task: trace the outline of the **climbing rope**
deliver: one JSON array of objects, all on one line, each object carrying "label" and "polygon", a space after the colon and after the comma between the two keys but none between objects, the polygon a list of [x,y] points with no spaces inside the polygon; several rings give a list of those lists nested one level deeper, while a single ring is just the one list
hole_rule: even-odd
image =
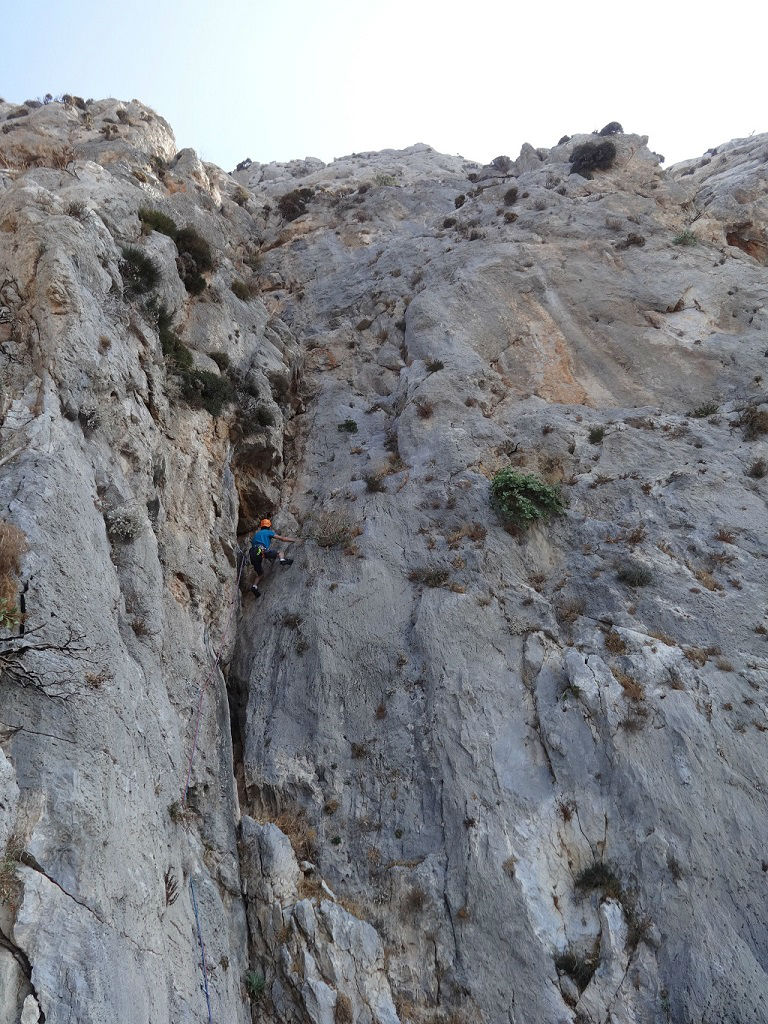
[{"label": "climbing rope", "polygon": [[194,759],[196,754],[200,727],[203,701],[206,690],[219,665],[237,607],[237,599],[240,583],[247,559],[245,555],[238,546],[237,550],[238,556],[242,555],[231,605],[229,617],[225,626],[221,642],[213,664],[200,689],[197,705],[195,726],[193,739],[184,786],[182,790],[181,801],[181,807],[185,808]]},{"label": "climbing rope", "polygon": [[203,984],[207,1007],[208,1017],[208,1024],[213,1024],[210,997],[208,983],[208,977],[204,943],[201,928],[195,892],[192,879],[190,876],[190,885],[194,914],[196,922],[198,939],[201,955],[201,962],[203,977]]},{"label": "climbing rope", "polygon": [[[204,695],[220,663],[229,635],[236,611],[240,584],[247,559],[246,552],[237,545],[236,550],[240,563],[228,617],[223,630],[221,641],[212,666],[201,686],[196,707],[194,735],[184,784],[181,794],[181,807],[185,806],[190,784],[192,769],[198,745]],[[193,881],[190,876],[190,889],[200,951],[203,986],[207,1008],[208,1024],[213,1024],[205,949],[199,913]]]}]

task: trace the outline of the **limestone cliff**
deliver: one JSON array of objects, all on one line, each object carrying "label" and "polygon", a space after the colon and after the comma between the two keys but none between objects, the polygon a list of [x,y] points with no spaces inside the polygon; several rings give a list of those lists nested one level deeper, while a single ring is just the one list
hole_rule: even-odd
[{"label": "limestone cliff", "polygon": [[[351,1024],[768,1021],[768,934],[762,909],[768,877],[765,544],[768,136],[735,141],[665,172],[644,138],[614,130],[479,165],[423,147],[277,165],[243,162],[231,176],[176,147],[169,125],[142,104],[70,98],[40,106],[0,104],[0,493],[0,670],[0,1018],[13,1022],[197,1022],[211,1019]],[[490,504],[489,479],[508,465],[560,488],[567,511],[524,532],[505,526]],[[293,566],[270,573],[256,602],[240,550],[262,514],[300,541]]]}]

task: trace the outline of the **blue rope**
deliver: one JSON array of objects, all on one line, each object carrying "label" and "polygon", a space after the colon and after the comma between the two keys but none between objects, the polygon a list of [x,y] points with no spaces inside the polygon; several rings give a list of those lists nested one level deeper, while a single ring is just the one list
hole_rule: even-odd
[{"label": "blue rope", "polygon": [[206,964],[205,949],[202,934],[196,898],[192,879],[190,876],[190,887],[192,898],[193,907],[197,928],[198,939],[201,953],[201,958],[203,977],[203,982],[208,1014],[208,1024],[213,1024],[208,982],[207,968]]},{"label": "blue rope", "polygon": [[[195,720],[195,726],[193,743],[189,759],[185,783],[182,790],[181,807],[185,809],[193,765],[197,748],[200,728],[203,699],[207,688],[218,666],[222,656],[225,642],[236,611],[237,605],[236,601],[241,578],[246,564],[245,552],[243,557],[238,574],[229,618],[225,626],[224,635],[218,653],[216,653],[214,662],[200,689]],[[238,556],[241,550],[237,545]]]}]

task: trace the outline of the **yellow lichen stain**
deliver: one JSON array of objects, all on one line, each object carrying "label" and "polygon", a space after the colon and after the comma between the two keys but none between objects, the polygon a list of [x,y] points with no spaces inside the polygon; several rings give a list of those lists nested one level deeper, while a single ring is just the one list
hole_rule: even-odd
[{"label": "yellow lichen stain", "polygon": [[529,308],[525,315],[528,325],[527,344],[517,349],[520,358],[527,363],[530,376],[530,387],[537,396],[554,403],[592,405],[591,400],[587,392],[575,375],[568,347],[568,341],[548,311],[539,302],[528,302]]}]

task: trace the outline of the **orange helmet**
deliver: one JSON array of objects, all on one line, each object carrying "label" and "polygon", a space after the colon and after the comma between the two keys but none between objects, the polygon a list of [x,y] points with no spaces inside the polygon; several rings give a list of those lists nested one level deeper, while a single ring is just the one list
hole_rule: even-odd
[{"label": "orange helmet", "polygon": [[270,519],[265,518],[260,521],[259,528],[271,528],[272,524]]}]

